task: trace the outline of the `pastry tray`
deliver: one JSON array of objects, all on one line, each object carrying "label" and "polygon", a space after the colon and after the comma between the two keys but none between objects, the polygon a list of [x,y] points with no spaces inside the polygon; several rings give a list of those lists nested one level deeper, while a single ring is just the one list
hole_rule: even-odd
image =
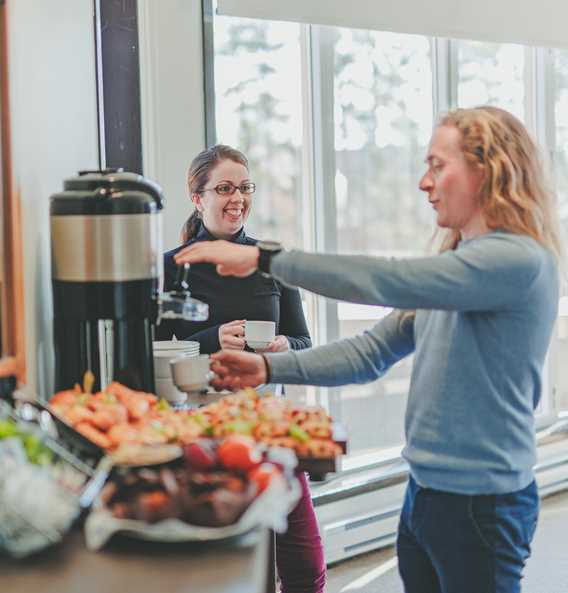
[{"label": "pastry tray", "polygon": [[[67,447],[73,451],[79,458],[87,460],[94,464],[104,457],[106,451],[94,443],[77,431],[70,425],[55,414],[49,407],[38,402],[33,402],[33,406],[40,410],[49,414],[55,424],[60,437]],[[323,481],[328,473],[334,473],[338,471],[338,461],[340,457],[323,458],[309,457],[298,457],[298,469],[309,474],[311,481]],[[332,440],[340,446],[344,455],[347,451],[347,440],[345,428],[340,424],[334,422]]]},{"label": "pastry tray", "polygon": [[[328,473],[334,473],[338,471],[338,461],[341,457],[324,458],[298,457],[298,469],[308,473],[311,481],[321,481],[325,480]],[[340,446],[343,454],[347,454],[347,438],[345,428],[340,424],[334,422],[332,438],[334,442]]]},{"label": "pastry tray", "polygon": [[33,402],[32,405],[43,412],[49,414],[56,427],[60,439],[74,452],[81,458],[96,463],[106,454],[105,450],[77,431],[73,427],[58,416],[50,407],[39,402]]}]

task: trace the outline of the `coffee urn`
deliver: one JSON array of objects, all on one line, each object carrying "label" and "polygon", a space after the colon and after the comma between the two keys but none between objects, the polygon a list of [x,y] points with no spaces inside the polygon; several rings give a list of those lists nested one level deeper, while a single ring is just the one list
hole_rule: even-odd
[{"label": "coffee urn", "polygon": [[77,176],[64,180],[64,192],[51,196],[50,211],[53,303],[54,311],[55,383],[57,390],[72,388],[75,383],[81,384],[86,370],[92,371],[95,377],[95,390],[101,387],[101,375],[105,384],[105,342],[110,334],[111,367],[110,377],[136,389],[154,392],[154,375],[152,359],[152,324],[156,322],[158,314],[158,296],[162,257],[161,248],[161,214],[163,198],[160,186],[142,176],[113,169],[99,171],[81,171]]}]

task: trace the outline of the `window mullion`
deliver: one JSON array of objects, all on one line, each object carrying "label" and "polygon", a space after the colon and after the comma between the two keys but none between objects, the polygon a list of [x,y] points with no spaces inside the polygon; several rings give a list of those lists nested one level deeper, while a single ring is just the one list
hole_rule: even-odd
[{"label": "window mullion", "polygon": [[440,114],[457,107],[457,76],[456,45],[448,38],[431,38],[431,59],[432,69],[434,122]]},{"label": "window mullion", "polygon": [[[311,25],[300,25],[301,85],[302,111],[302,143],[303,149],[301,154],[302,162],[302,197],[301,201],[302,223],[302,249],[315,252],[316,247],[315,224],[315,191],[314,132],[312,123],[314,118],[314,109],[312,87],[311,44]],[[308,325],[315,344],[318,344],[318,329],[319,321],[316,296],[312,293],[306,292],[301,295],[306,304]],[[306,386],[306,402],[310,405],[316,404],[318,397],[317,388],[310,386]]]},{"label": "window mullion", "polygon": [[536,78],[534,85],[538,92],[536,104],[537,121],[536,119],[537,138],[544,151],[545,149],[550,162],[550,166],[554,166],[554,156],[556,148],[555,106],[554,77],[554,50],[547,48],[538,48],[536,51],[537,66],[535,70]]},{"label": "window mullion", "polygon": [[303,240],[302,245],[304,249],[312,251],[316,250],[315,217],[315,171],[314,130],[313,122],[314,116],[313,86],[311,25],[301,25],[300,34],[301,58],[301,84],[302,106],[302,134],[303,138],[302,163],[302,222]]},{"label": "window mullion", "polygon": [[[547,164],[553,171],[554,167],[554,156],[556,148],[554,74],[553,50],[545,48],[535,48],[531,50],[532,74],[530,87],[532,103],[533,132],[540,146],[548,161]],[[540,408],[541,422],[547,424],[555,420],[558,416],[558,407],[555,396],[557,389],[555,378],[558,372],[559,358],[559,347],[557,329],[553,335],[543,371],[543,395]]]},{"label": "window mullion", "polygon": [[[329,252],[337,252],[335,177],[334,107],[333,52],[333,47],[330,28],[313,26],[311,38],[311,88],[313,111],[312,127],[313,149],[314,216],[313,220],[315,240],[315,247],[318,251]],[[336,339],[339,334],[337,324],[337,303],[326,300],[320,300],[320,343]]]},{"label": "window mullion", "polygon": [[526,96],[525,107],[525,116],[528,128],[537,140],[541,148],[551,160],[554,152],[555,138],[554,109],[553,75],[551,50],[544,48],[527,48],[525,50],[525,92]]},{"label": "window mullion", "polygon": [[534,48],[530,47],[524,47],[525,60],[524,75],[525,97],[525,104],[524,106],[526,126],[533,136],[537,137],[537,133],[539,129],[537,109],[538,109],[538,96],[539,90],[536,84],[536,74],[538,69],[536,52]]},{"label": "window mullion", "polygon": [[[312,169],[311,178],[313,197],[312,222],[313,242],[312,247],[321,252],[337,252],[335,176],[334,105],[334,60],[333,29],[319,26],[310,26],[309,65],[311,116],[307,121],[311,128],[309,132]],[[317,298],[315,302],[316,324],[315,340],[317,345],[327,343],[339,338],[338,308],[335,300]],[[334,398],[328,398],[332,391],[323,389],[319,391],[319,402],[329,407]]]}]

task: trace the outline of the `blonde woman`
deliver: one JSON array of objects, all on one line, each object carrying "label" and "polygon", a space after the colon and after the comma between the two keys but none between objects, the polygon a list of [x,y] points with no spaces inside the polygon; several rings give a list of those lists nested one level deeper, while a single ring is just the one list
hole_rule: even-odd
[{"label": "blonde woman", "polygon": [[363,335],[304,352],[266,355],[222,352],[214,355],[220,385],[234,387],[264,383],[268,376],[277,382],[328,385],[369,382],[379,377],[404,356],[415,353],[405,424],[407,442],[402,454],[409,464],[410,478],[401,515],[397,545],[400,572],[406,593],[517,593],[537,521],[539,501],[532,468],[536,462],[533,414],[541,395],[543,365],[557,312],[559,285],[557,258],[560,251],[552,200],[544,179],[537,149],[523,125],[509,113],[494,107],[455,110],[442,118],[433,133],[426,158],[427,169],[419,184],[436,213],[438,227],[448,230],[441,254],[425,258],[393,259],[267,251],[257,247],[229,247],[221,242],[206,251],[194,248],[179,253],[179,261],[207,261],[218,264],[219,273],[243,275],[259,267],[280,280],[332,298],[395,307],[395,311]]}]

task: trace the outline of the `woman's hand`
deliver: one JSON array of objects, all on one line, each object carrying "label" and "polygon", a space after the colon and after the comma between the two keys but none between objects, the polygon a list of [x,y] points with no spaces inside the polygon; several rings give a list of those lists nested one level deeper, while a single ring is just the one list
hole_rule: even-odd
[{"label": "woman's hand", "polygon": [[244,329],[245,320],[235,320],[220,326],[218,331],[219,343],[221,349],[244,350],[245,346]]},{"label": "woman's hand", "polygon": [[283,335],[277,335],[270,343],[266,348],[259,349],[255,349],[255,352],[270,352],[274,353],[277,352],[286,352],[290,350],[290,346],[287,338]]},{"label": "woman's hand", "polygon": [[246,277],[253,273],[258,267],[259,251],[258,247],[235,244],[224,240],[219,240],[215,241],[199,241],[179,251],[174,257],[175,260],[178,265],[186,263],[190,264],[203,262],[216,264],[218,275],[231,275],[241,277]]},{"label": "woman's hand", "polygon": [[237,390],[244,387],[255,387],[266,382],[267,376],[265,362],[261,355],[247,352],[231,351],[221,351],[211,355],[211,370],[218,376],[209,383],[217,389],[222,389]]}]

